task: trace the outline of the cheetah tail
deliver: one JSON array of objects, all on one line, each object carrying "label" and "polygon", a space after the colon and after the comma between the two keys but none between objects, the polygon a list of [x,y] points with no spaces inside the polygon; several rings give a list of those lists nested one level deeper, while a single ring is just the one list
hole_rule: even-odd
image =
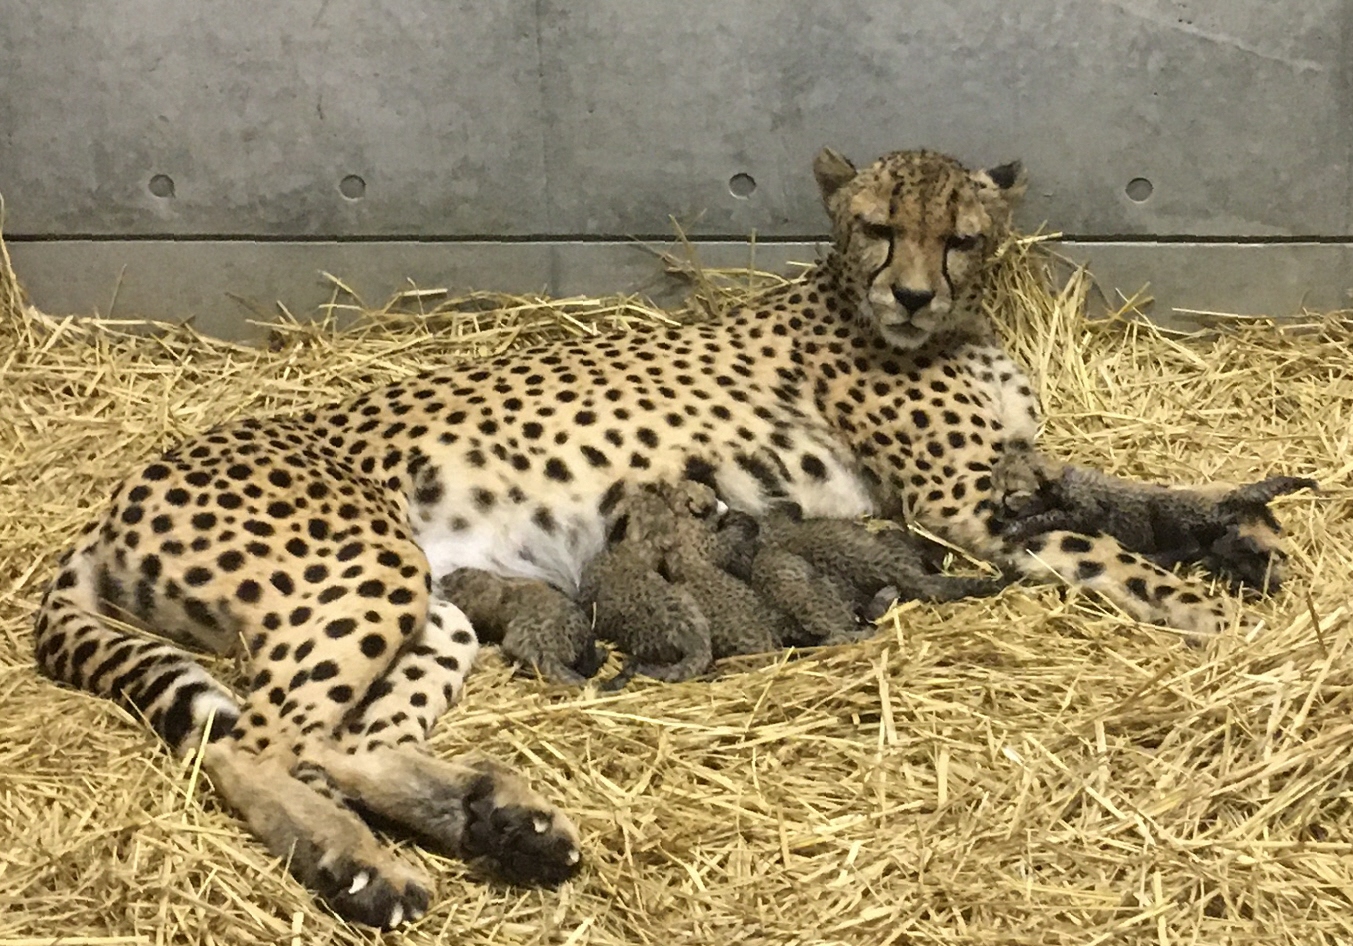
[{"label": "cheetah tail", "polygon": [[35,621],[35,648],[39,669],[55,681],[114,700],[147,720],[178,756],[194,751],[205,727],[211,721],[210,739],[215,740],[233,729],[240,713],[236,697],[183,649],[135,635],[101,615],[93,569],[77,555],[69,558],[45,594]]}]

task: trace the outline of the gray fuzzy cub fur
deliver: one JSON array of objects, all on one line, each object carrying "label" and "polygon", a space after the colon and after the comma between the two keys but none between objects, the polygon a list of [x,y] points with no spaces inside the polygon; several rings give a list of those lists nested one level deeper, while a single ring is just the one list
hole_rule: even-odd
[{"label": "gray fuzzy cub fur", "polygon": [[1197,563],[1234,586],[1270,594],[1280,586],[1285,555],[1278,547],[1282,528],[1267,505],[1276,497],[1304,489],[1318,489],[1315,479],[1279,475],[1237,487],[1218,485],[1195,488],[1178,488],[1125,480],[1088,469],[1054,461],[1029,448],[1009,450],[993,469],[994,492],[1003,506],[1004,535],[1017,544],[1054,530],[1111,535],[1124,547],[1167,569],[1182,563]]}]

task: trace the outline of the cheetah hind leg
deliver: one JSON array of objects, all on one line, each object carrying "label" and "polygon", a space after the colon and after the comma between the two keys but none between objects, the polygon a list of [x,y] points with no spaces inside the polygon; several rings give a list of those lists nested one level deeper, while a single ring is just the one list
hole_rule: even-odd
[{"label": "cheetah hind leg", "polygon": [[203,767],[218,790],[237,809],[271,853],[285,860],[291,873],[306,887],[315,892],[342,918],[389,930],[426,912],[430,900],[431,880],[380,842],[358,815],[325,792],[316,791],[291,774],[281,760],[242,751],[228,740],[208,744],[204,752]]},{"label": "cheetah hind leg", "polygon": [[384,745],[355,754],[336,752],[321,760],[326,772],[359,803],[385,821],[399,824],[435,850],[464,860],[481,862],[495,875],[514,884],[555,886],[576,875],[581,861],[579,833],[568,817],[529,787],[525,779],[510,767],[476,755],[445,761],[412,746]]},{"label": "cheetah hind leg", "polygon": [[575,875],[581,861],[578,830],[563,813],[531,789],[521,775],[499,762],[476,756],[444,761],[424,751],[423,743],[439,716],[458,699],[466,676],[479,646],[466,617],[451,603],[434,599],[421,636],[395,660],[385,678],[373,685],[339,744],[317,759],[327,776],[360,807],[382,823],[398,825],[444,854],[483,863],[495,875],[513,883],[555,885]]}]

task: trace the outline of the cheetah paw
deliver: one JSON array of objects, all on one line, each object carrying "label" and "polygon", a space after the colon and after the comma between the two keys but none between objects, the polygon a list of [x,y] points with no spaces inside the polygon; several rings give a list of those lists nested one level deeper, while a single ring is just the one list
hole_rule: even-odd
[{"label": "cheetah paw", "polygon": [[465,801],[466,821],[462,845],[466,858],[485,858],[499,876],[512,883],[531,885],[555,886],[574,876],[580,868],[581,855],[577,830],[565,816],[526,788],[520,777],[501,766],[492,765],[473,785]]},{"label": "cheetah paw", "polygon": [[384,930],[392,930],[404,923],[419,919],[429,909],[430,893],[428,884],[410,868],[398,864],[394,871],[363,864],[346,856],[330,854],[322,858],[309,882],[334,912],[345,919]]}]

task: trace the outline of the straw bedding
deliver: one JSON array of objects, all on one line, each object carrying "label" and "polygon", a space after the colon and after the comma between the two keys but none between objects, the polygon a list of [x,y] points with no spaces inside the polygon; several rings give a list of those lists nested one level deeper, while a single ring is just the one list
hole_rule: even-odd
[{"label": "straw bedding", "polygon": [[[491,655],[433,739],[439,754],[482,748],[524,768],[581,823],[588,869],[560,891],[523,891],[485,884],[456,862],[434,861],[440,887],[430,915],[391,939],[413,943],[1040,943],[1346,943],[1353,939],[1353,786],[1346,775],[1353,741],[1349,611],[1353,322],[1337,314],[1280,325],[1224,320],[1201,337],[1172,336],[1132,320],[1084,321],[1088,280],[1076,274],[1058,294],[1044,288],[1038,256],[1020,242],[1009,247],[996,309],[1016,353],[1035,375],[1050,416],[1045,445],[1056,454],[1124,475],[1175,481],[1291,473],[1318,477],[1324,493],[1280,499],[1277,511],[1290,528],[1294,578],[1278,597],[1255,605],[1262,629],[1226,634],[1196,648],[1054,588],[1013,587],[994,599],[898,609],[867,644],[726,663],[714,679],[675,686],[641,682],[607,697],[517,680]],[[49,318],[25,306],[6,264],[0,288],[0,944],[357,943],[376,938],[323,913],[181,763],[170,760],[146,729],[112,704],[54,687],[31,671],[29,620],[53,561],[130,463],[190,432],[235,415],[300,408],[448,358],[471,357],[549,335],[663,317],[638,299],[548,300],[411,293],[346,330],[279,322],[265,348],[236,347],[180,330]],[[770,277],[699,271],[690,317],[752,291]]]}]

